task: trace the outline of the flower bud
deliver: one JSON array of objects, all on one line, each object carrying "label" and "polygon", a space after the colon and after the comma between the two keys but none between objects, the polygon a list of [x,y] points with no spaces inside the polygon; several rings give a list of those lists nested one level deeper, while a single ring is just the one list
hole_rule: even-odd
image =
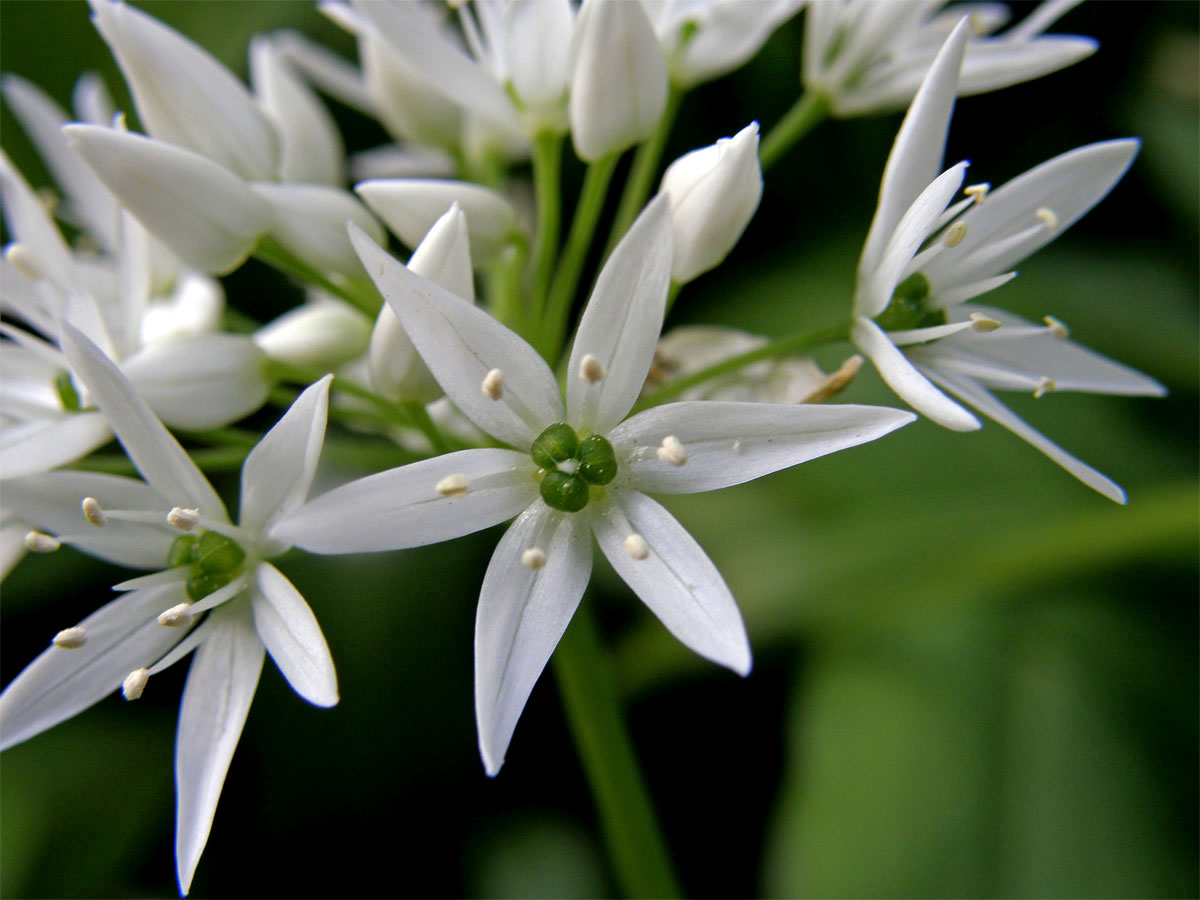
[{"label": "flower bud", "polygon": [[370,336],[370,323],[366,316],[344,303],[332,298],[320,297],[286,313],[265,326],[253,335],[254,342],[268,357],[294,365],[326,372],[362,355],[366,350]]},{"label": "flower bud", "polygon": [[254,183],[250,188],[269,205],[273,217],[267,233],[286,249],[315,268],[361,280],[363,273],[362,266],[349,240],[346,229],[347,222],[352,221],[378,242],[386,241],[384,229],[353,195],[339,188],[312,184],[282,184]]},{"label": "flower bud", "polygon": [[722,138],[716,144],[690,152],[672,163],[665,172],[660,189],[669,196],[672,208],[675,248],[672,277],[675,282],[685,283],[720,263],[735,245],[757,208],[762,194],[762,177],[758,157],[758,123],[752,122],[732,138]]},{"label": "flower bud", "polygon": [[642,4],[623,0],[586,0],[577,18],[572,47],[572,69],[569,117],[575,150],[580,158],[590,162],[622,150],[649,137],[659,122],[666,105],[668,86],[666,59]]}]

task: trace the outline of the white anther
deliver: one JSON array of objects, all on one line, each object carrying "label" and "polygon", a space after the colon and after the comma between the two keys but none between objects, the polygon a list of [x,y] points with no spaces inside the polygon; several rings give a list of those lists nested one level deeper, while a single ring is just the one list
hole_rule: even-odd
[{"label": "white anther", "polygon": [[990,189],[990,183],[985,182],[966,186],[962,192],[973,199],[976,205],[981,204],[987,196]]},{"label": "white anther", "polygon": [[1045,316],[1043,320],[1053,336],[1062,340],[1068,339],[1069,335],[1069,329],[1063,322],[1052,316]]},{"label": "white anther", "polygon": [[955,222],[947,228],[943,240],[946,247],[952,248],[960,244],[965,237],[967,232],[967,225],[965,221],[960,220]]},{"label": "white anther", "polygon": [[1057,385],[1055,381],[1042,375],[1039,379],[1033,393],[1034,398],[1040,398],[1045,394],[1057,389]]},{"label": "white anther", "polygon": [[33,281],[41,281],[45,276],[45,269],[38,255],[25,244],[14,242],[7,245],[4,250],[4,259],[20,274]]},{"label": "white anther", "polygon": [[624,548],[627,554],[632,558],[636,560],[644,560],[648,558],[650,551],[648,545],[643,537],[637,533],[631,533],[624,540]]},{"label": "white anther", "polygon": [[1055,230],[1058,226],[1058,217],[1050,208],[1042,207],[1036,210],[1035,215],[1038,219],[1042,221],[1048,230]]},{"label": "white anther", "polygon": [[521,561],[522,565],[531,570],[537,570],[541,568],[546,564],[547,558],[545,553],[541,548],[535,547],[530,547],[522,553]]},{"label": "white anther", "polygon": [[996,319],[977,312],[968,315],[971,322],[971,330],[979,332],[992,332],[1002,327],[1002,322]]},{"label": "white anther", "polygon": [[76,649],[82,647],[86,642],[86,629],[76,626],[62,630],[55,635],[52,641],[53,645],[62,649]]},{"label": "white anther", "polygon": [[660,460],[676,467],[684,465],[687,460],[687,453],[682,443],[672,434],[664,437],[660,447],[656,451],[657,455]]},{"label": "white anther", "polygon": [[166,521],[172,526],[183,531],[189,531],[199,523],[200,517],[199,509],[193,508],[175,507],[167,514]]},{"label": "white anther", "polygon": [[582,379],[593,384],[598,382],[604,378],[606,374],[606,370],[597,358],[591,354],[586,354],[581,360],[579,368],[579,374]]},{"label": "white anther", "polygon": [[169,609],[160,614],[157,618],[158,623],[166,627],[176,627],[189,625],[192,619],[192,615],[190,611],[192,604],[188,602],[184,602]]},{"label": "white anther", "polygon": [[58,550],[61,546],[61,542],[52,536],[39,531],[30,531],[25,536],[24,542],[27,549],[33,552],[40,553],[49,553]]},{"label": "white anther", "polygon": [[103,508],[97,499],[89,496],[84,498],[81,503],[81,507],[84,518],[91,524],[98,527],[104,526],[107,521]]},{"label": "white anther", "polygon": [[485,376],[482,382],[481,387],[482,393],[489,398],[493,400],[498,400],[502,397],[503,391],[503,378],[502,371],[497,368],[492,368]]},{"label": "white anther", "polygon": [[436,491],[443,496],[460,496],[468,493],[468,481],[465,475],[461,473],[456,473],[445,477],[436,484]]},{"label": "white anther", "polygon": [[140,698],[148,681],[149,673],[147,668],[143,667],[131,671],[122,682],[121,688],[124,699],[128,701],[135,700]]}]

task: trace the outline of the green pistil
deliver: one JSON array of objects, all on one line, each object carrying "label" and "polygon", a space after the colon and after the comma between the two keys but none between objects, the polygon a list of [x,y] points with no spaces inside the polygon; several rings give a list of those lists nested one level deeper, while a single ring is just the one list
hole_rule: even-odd
[{"label": "green pistil", "polygon": [[599,435],[590,435],[581,441],[573,429],[562,422],[547,427],[532,444],[531,457],[544,472],[540,484],[540,492],[543,499],[551,508],[575,513],[586,507],[591,495],[591,488],[609,484],[616,477],[617,465],[612,447],[608,440]]},{"label": "green pistil", "polygon": [[944,310],[931,307],[927,302],[929,295],[929,282],[920,272],[914,274],[898,285],[888,306],[881,314],[875,317],[875,322],[886,331],[902,331],[947,324],[947,316]]},{"label": "green pistil", "polygon": [[188,597],[195,602],[228,584],[240,572],[245,559],[245,553],[236,542],[216,532],[202,530],[197,534],[183,534],[173,542],[167,553],[167,566],[171,568],[185,566],[190,569],[186,585]]},{"label": "green pistil", "polygon": [[82,408],[79,394],[73,383],[70,375],[66,370],[56,373],[54,386],[64,410],[70,412],[78,412]]}]

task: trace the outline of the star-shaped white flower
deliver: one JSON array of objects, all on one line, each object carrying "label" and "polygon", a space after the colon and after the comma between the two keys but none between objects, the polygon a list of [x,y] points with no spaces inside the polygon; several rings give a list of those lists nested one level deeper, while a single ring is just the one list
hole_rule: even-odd
[{"label": "star-shaped white flower", "polygon": [[128,700],[140,695],[149,677],[196,650],[182,701],[176,747],[177,869],[180,890],[186,894],[209,833],[220,791],[254,694],[266,650],[297,693],[318,706],[332,706],[338,701],[337,681],[329,650],[312,611],[289,580],[266,560],[289,549],[266,534],[281,515],[303,503],[313,477],[324,434],[330,377],[309,387],[247,457],[242,470],[240,524],[233,525],[218,494],[113,363],[78,330],[65,323],[62,340],[64,353],[146,481],[94,473],[58,471],[5,482],[5,507],[40,528],[26,539],[32,549],[51,550],[63,542],[120,564],[161,570],[117,585],[123,595],[56,637],[53,644],[8,685],[0,697],[0,749],[15,745],[75,715],[120,687]]},{"label": "star-shaped white flower", "polygon": [[934,383],[1025,439],[1091,487],[1118,502],[1126,502],[1120,486],[1041,435],[994,398],[988,389],[1027,390],[1039,397],[1055,389],[1131,395],[1162,395],[1165,389],[1151,378],[1069,342],[1065,326],[1050,316],[1040,326],[998,311],[965,302],[1003,285],[1017,274],[1007,269],[1054,238],[1101,200],[1126,171],[1138,149],[1137,140],[1107,141],[1078,148],[1039,165],[990,193],[986,183],[965,188],[966,199],[951,203],[963,181],[967,163],[960,163],[938,175],[970,25],[964,18],[943,46],[906,115],[885,169],[878,207],[860,259],[854,306],[853,340],[900,397],[934,421],[959,432],[979,428],[979,420],[940,390]]},{"label": "star-shaped white flower", "polygon": [[799,406],[727,402],[683,402],[650,409],[625,420],[646,379],[663,320],[672,262],[672,232],[668,199],[661,194],[640,216],[603,268],[580,325],[568,366],[565,402],[552,370],[529,344],[473,304],[411,273],[361,233],[353,235],[362,260],[444,391],[478,427],[513,449],[489,448],[456,452],[360,479],[321,496],[283,518],[272,536],[317,553],[378,551],[418,546],[458,537],[518,516],[498,545],[482,584],[476,624],[476,709],[481,753],[488,774],[498,772],[525,701],[573,614],[590,578],[593,534],[612,566],[676,637],[696,652],[743,675],[751,669],[750,647],[737,606],[714,564],[674,518],[642,491],[689,494],[738,484],[815,457],[874,439],[912,420],[898,410],[856,406]]}]

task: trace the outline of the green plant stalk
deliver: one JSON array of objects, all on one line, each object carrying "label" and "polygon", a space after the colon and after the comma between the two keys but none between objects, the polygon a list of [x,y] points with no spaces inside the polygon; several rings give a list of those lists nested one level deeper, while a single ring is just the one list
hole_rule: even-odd
[{"label": "green plant stalk", "polygon": [[639,146],[635,154],[604,253],[605,260],[632,224],[643,207],[654,183],[669,134],[675,122],[684,92],[672,84],[666,106],[657,126],[650,138]]},{"label": "green plant stalk", "polygon": [[[532,253],[531,315],[538,317],[545,307],[559,242],[561,227],[561,165],[563,136],[548,132],[542,132],[534,137],[532,161],[537,212],[537,226]],[[531,327],[536,325],[536,320],[528,323]]]},{"label": "green plant stalk", "polygon": [[755,349],[726,359],[675,380],[658,389],[643,395],[635,407],[635,412],[672,400],[689,389],[710,380],[729,374],[754,363],[849,338],[852,322],[848,320],[826,328],[797,334],[778,339]]},{"label": "green plant stalk", "polygon": [[678,897],[682,895],[619,705],[611,654],[601,644],[593,617],[585,602],[577,611],[551,659],[571,731],[593,795],[615,873],[624,894],[629,897]]},{"label": "green plant stalk", "polygon": [[431,418],[425,406],[417,401],[410,401],[403,404],[403,408],[430,442],[435,454],[441,455],[450,452],[451,448],[443,435]]},{"label": "green plant stalk", "polygon": [[613,153],[589,165],[585,175],[580,197],[564,249],[548,294],[544,315],[540,316],[542,328],[536,346],[544,358],[553,365],[561,349],[566,322],[594,234],[595,226],[603,208],[608,186],[620,154]]},{"label": "green plant stalk", "polygon": [[253,255],[260,260],[308,285],[315,286],[345,301],[373,319],[378,313],[383,301],[376,291],[364,282],[361,289],[351,285],[339,283],[293,254],[270,237],[262,237],[254,249]]},{"label": "green plant stalk", "polygon": [[528,243],[524,236],[514,236],[487,270],[487,296],[492,314],[499,321],[520,333],[532,313],[522,301],[521,277],[528,254]]},{"label": "green plant stalk", "polygon": [[802,94],[784,116],[766,135],[760,144],[759,153],[760,163],[764,171],[776,162],[796,143],[830,114],[830,104],[828,98],[821,92],[807,92]]}]

